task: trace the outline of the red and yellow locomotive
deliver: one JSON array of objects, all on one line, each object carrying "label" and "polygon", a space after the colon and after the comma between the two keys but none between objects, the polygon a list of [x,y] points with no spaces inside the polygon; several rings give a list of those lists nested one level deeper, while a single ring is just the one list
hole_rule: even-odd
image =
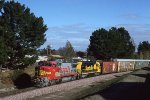
[{"label": "red and yellow locomotive", "polygon": [[36,86],[41,87],[43,87],[51,85],[58,83],[59,83],[63,80],[61,79],[67,78],[71,80],[74,80],[75,79],[77,75],[75,71],[73,70],[72,70],[71,66],[72,68],[71,64],[67,63],[62,63],[60,64],[55,61],[40,61],[38,64],[38,65],[35,70],[36,71],[35,74],[36,78],[35,79]]}]

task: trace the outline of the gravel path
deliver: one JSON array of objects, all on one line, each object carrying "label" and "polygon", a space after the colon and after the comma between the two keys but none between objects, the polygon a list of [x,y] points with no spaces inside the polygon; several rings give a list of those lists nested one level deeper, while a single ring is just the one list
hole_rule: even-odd
[{"label": "gravel path", "polygon": [[[115,76],[121,76],[130,72],[123,72],[121,73],[117,73],[102,75],[94,77],[84,79],[80,80],[73,81],[60,84],[47,87],[43,88],[36,89],[34,90],[21,93],[14,95],[9,96],[1,98],[0,99],[1,100],[23,100],[35,97],[36,96],[41,96],[45,94],[49,94],[59,92],[68,91],[72,89],[77,88],[81,86],[83,87],[83,86],[87,87],[86,86],[96,82],[104,81],[109,80],[115,78],[117,77]],[[43,99],[42,97],[41,99]]]}]

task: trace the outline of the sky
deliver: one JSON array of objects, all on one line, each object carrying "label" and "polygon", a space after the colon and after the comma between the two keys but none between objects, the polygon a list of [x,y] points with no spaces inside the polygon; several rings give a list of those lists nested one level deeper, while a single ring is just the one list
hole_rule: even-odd
[{"label": "sky", "polygon": [[103,28],[108,29],[112,27],[125,27],[125,29],[129,32],[131,37],[133,38],[137,48],[139,42],[146,41],[150,41],[150,0],[15,0],[21,3],[26,5],[26,7],[29,7],[31,11],[32,12],[38,17],[42,16],[44,20],[44,24],[46,24],[48,28],[49,29],[45,32],[47,41],[40,47],[43,48],[47,46],[47,45],[51,45],[53,50],[54,49],[59,49],[60,47],[64,47],[68,39],[69,42],[70,41],[76,51],[86,51],[87,48],[90,42],[89,41],[90,37],[92,34],[92,32],[100,28]]}]

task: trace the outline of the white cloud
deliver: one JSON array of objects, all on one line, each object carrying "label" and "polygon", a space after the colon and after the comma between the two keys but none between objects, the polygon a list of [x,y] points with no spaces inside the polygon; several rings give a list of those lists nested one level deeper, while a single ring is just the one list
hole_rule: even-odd
[{"label": "white cloud", "polygon": [[142,17],[142,16],[135,14],[128,14],[121,16],[126,19],[138,19]]},{"label": "white cloud", "polygon": [[122,18],[127,19],[135,20],[136,19],[149,19],[150,17],[146,16],[143,16],[139,14],[135,14],[133,13],[131,14],[126,14],[121,16]]},{"label": "white cloud", "polygon": [[59,49],[57,48],[61,47],[65,46],[65,44],[67,40],[70,41],[75,49],[76,50],[86,50],[89,44],[89,39],[93,30],[96,28],[89,26],[88,26],[84,24],[75,24],[71,25],[66,25],[54,27],[49,27],[47,32],[46,33],[47,40],[45,44],[41,47],[45,47],[49,44],[51,44],[53,49]]},{"label": "white cloud", "polygon": [[[94,30],[98,29],[98,27],[94,27],[88,26],[84,24],[75,24],[71,25],[67,25],[54,27],[49,27],[48,31],[46,33],[47,40],[46,43],[40,48],[45,47],[50,44],[51,44],[53,49],[57,49],[61,47],[65,46],[67,40],[70,41],[75,49],[76,50],[82,50],[82,51],[86,50],[90,42],[89,41],[91,35]],[[139,42],[146,41],[150,41],[150,24],[119,24],[113,26],[115,27],[125,27],[125,28],[130,34],[133,39],[137,47],[139,43]],[[112,25],[111,27],[107,27],[104,29],[108,29],[112,27],[113,27]]]}]

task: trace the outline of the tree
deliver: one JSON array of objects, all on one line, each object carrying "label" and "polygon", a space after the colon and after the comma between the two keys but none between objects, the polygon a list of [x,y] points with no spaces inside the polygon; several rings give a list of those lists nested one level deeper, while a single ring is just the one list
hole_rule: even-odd
[{"label": "tree", "polygon": [[51,45],[47,45],[47,55],[51,55]]},{"label": "tree", "polygon": [[[0,38],[2,42],[3,40],[3,47],[0,47],[1,50],[0,51],[3,49],[5,49],[6,59],[4,61],[8,63],[4,66],[8,66],[12,68],[15,68],[27,66],[27,65],[32,63],[35,61],[35,56],[33,56],[30,58],[26,58],[25,55],[36,55],[36,50],[46,41],[45,36],[45,34],[44,34],[47,29],[47,26],[45,25],[42,17],[37,17],[32,13],[31,13],[29,8],[24,5],[21,5],[20,3],[13,1],[6,1],[8,2],[4,2],[0,10],[0,32],[1,36]],[[34,61],[33,60],[34,58]],[[26,61],[27,60],[29,61]]]},{"label": "tree", "polygon": [[67,41],[65,47],[59,48],[59,51],[60,55],[64,57],[67,61],[71,61],[72,57],[75,57],[76,55],[76,54],[72,45],[69,41]]},{"label": "tree", "polygon": [[[2,65],[5,65],[5,63],[7,60],[8,59],[6,51],[6,46],[4,42],[5,41],[4,37],[4,33],[3,26],[4,22],[1,16],[0,17],[0,67],[1,69]],[[0,3],[0,11],[2,11],[3,3],[4,5],[4,0],[1,0]]]},{"label": "tree", "polygon": [[2,37],[0,37],[0,67],[1,69],[2,65],[5,65],[5,63],[8,59],[6,51],[6,46],[4,45],[4,41]]},{"label": "tree", "polygon": [[39,56],[43,56],[47,55],[47,49],[45,48],[41,49],[38,49],[37,51]]},{"label": "tree", "polygon": [[[138,46],[138,53],[140,56],[140,58],[149,59],[150,57],[150,43],[147,41],[142,41],[144,42],[140,42]],[[141,55],[142,55],[142,56],[141,57]]]},{"label": "tree", "polygon": [[112,58],[130,58],[133,53],[134,53],[135,49],[134,43],[133,42],[127,30],[124,29],[126,28],[118,28],[112,27],[112,28],[108,30],[108,31],[102,28],[93,32],[92,35],[91,37],[90,35],[90,44],[88,50],[88,55],[93,56],[97,59],[108,60],[110,60]]},{"label": "tree", "polygon": [[80,51],[76,52],[76,55],[82,58],[86,57],[86,52],[85,52]]}]

